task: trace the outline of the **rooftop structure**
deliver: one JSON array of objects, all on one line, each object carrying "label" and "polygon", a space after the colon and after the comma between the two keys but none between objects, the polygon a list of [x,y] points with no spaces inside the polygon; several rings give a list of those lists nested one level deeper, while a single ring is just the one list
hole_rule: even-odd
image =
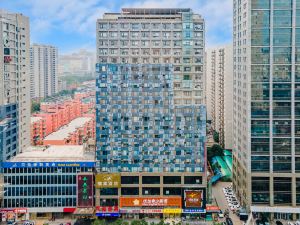
[{"label": "rooftop structure", "polygon": [[26,149],[26,151],[20,154],[13,158],[10,162],[53,162],[66,161],[70,162],[72,161],[76,162],[81,161],[94,161],[94,154],[92,153],[87,153],[86,154],[84,145],[60,145],[56,146],[55,145],[51,146],[32,146]]},{"label": "rooftop structure", "polygon": [[62,127],[57,131],[50,134],[51,135],[46,136],[44,140],[61,140],[67,138],[68,138],[69,134],[74,132],[79,128],[84,126],[84,124],[92,120],[92,118],[90,117],[80,117],[75,119],[68,124]]}]

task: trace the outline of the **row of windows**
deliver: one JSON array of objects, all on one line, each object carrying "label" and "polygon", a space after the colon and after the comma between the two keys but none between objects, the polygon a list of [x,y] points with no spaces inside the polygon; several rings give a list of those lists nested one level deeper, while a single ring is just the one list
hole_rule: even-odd
[{"label": "row of windows", "polygon": [[157,64],[161,63],[166,64],[170,64],[173,60],[174,64],[189,63],[202,64],[203,62],[203,57],[197,57],[187,58],[183,58],[183,60],[180,58],[169,58],[171,57],[165,58],[154,57],[152,58],[146,58],[134,57],[126,58],[120,57],[122,58],[116,57],[100,57],[99,55],[99,62],[102,63],[109,63],[107,62],[116,63],[126,63],[126,64],[130,63],[135,64],[144,63],[142,64],[149,63]]},{"label": "row of windows", "polygon": [[[284,204],[290,205],[292,202],[292,180],[291,178],[281,177],[275,177],[273,180],[273,188],[274,204],[277,205],[286,205]],[[270,178],[268,177],[252,177],[252,202],[255,204],[270,204],[270,195],[271,197],[270,188]],[[298,177],[296,180],[296,201],[297,205],[300,205],[300,180]]]},{"label": "row of windows", "polygon": [[[292,157],[290,156],[273,156],[273,162],[272,166],[273,168],[273,172],[284,173],[291,173],[292,171]],[[251,161],[251,168],[252,172],[269,172],[271,168],[270,167],[270,157],[268,156],[253,156],[252,154]],[[300,157],[296,157],[295,160],[295,172],[300,172]]]},{"label": "row of windows", "polygon": [[[26,187],[26,186],[9,187],[5,187],[5,192],[4,196],[11,196],[13,197],[18,196],[22,196],[26,197],[26,196],[30,197],[39,196],[62,196],[71,195],[76,196],[76,186],[67,186],[66,184],[62,184],[65,186],[50,186],[50,184],[44,186],[43,187],[41,183],[40,186],[31,187],[31,186]],[[76,184],[76,180],[75,183],[73,184]]]},{"label": "row of windows", "polygon": [[[182,188],[178,188],[166,187],[167,188],[163,188],[163,195],[177,195],[182,196],[183,192]],[[131,195],[140,195],[138,187],[129,187],[127,188],[121,188],[121,194],[122,196]],[[160,188],[158,187],[149,187],[145,188],[142,188],[142,195],[160,195]],[[100,189],[100,194],[101,196],[110,195],[118,195],[118,189],[116,188],[103,188],[105,189]]]},{"label": "row of windows", "polygon": [[130,29],[130,28],[134,30],[143,29],[147,30],[150,29],[159,29],[159,30],[163,29],[167,30],[174,29],[183,29],[181,28],[187,29],[202,30],[203,28],[203,24],[199,23],[183,23],[185,24],[179,23],[152,23],[110,23],[100,22],[102,23],[98,23],[98,27],[100,30],[113,29],[119,29],[117,28],[126,29]]},{"label": "row of windows", "polygon": [[9,176],[4,176],[4,182],[13,185],[22,185],[41,184],[72,184],[76,183],[76,175],[62,175],[58,174],[50,175],[45,175],[42,174],[38,175],[27,175],[29,176],[23,175],[19,175],[13,176],[15,175]]},{"label": "row of windows", "polygon": [[26,198],[22,197],[22,198],[9,199],[5,199],[3,200],[3,204],[4,208],[10,208],[29,207],[34,207],[38,208],[47,207],[65,207],[69,206],[76,207],[76,197],[65,198],[60,196],[61,197],[55,198],[49,198],[43,197],[45,198],[37,197],[34,198],[30,197]]}]

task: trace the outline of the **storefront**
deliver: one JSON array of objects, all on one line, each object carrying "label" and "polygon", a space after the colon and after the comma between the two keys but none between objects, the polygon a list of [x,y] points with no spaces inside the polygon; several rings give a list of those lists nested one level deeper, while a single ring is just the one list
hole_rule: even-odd
[{"label": "storefront", "polygon": [[102,218],[116,218],[120,217],[119,209],[118,206],[105,207],[103,206],[96,206],[96,216]]},{"label": "storefront", "polygon": [[180,208],[164,208],[163,211],[163,215],[164,219],[180,218],[181,217],[182,209]]},{"label": "storefront", "polygon": [[156,197],[152,198],[146,197],[139,197],[135,198],[129,197],[120,197],[120,211],[122,218],[131,219],[136,219],[147,218],[156,219],[169,218],[180,217],[181,213],[181,208],[182,204],[181,201],[181,197]]},{"label": "storefront", "polygon": [[2,209],[0,210],[1,216],[3,222],[9,222],[7,223],[19,221],[22,220],[27,220],[29,219],[29,215],[27,209],[28,208],[13,208],[15,209],[9,208],[11,209]]},{"label": "storefront", "polygon": [[206,218],[214,220],[212,219],[217,218],[218,218],[218,213],[220,212],[220,208],[217,206],[206,206]]}]

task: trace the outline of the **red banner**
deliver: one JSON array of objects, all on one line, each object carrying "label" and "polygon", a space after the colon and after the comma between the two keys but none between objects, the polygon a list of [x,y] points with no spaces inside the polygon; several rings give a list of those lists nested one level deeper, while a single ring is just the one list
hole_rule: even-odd
[{"label": "red banner", "polygon": [[118,206],[96,206],[96,212],[99,213],[106,213],[119,212],[119,210]]}]

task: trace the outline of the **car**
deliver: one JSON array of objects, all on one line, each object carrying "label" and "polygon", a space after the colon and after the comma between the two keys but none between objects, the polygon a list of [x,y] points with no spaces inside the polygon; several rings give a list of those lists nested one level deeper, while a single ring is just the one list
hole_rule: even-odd
[{"label": "car", "polygon": [[300,225],[300,221],[296,221],[295,224],[296,225]]},{"label": "car", "polygon": [[218,217],[220,218],[224,218],[224,215],[222,211],[220,210],[219,214],[218,212]]},{"label": "car", "polygon": [[227,225],[233,225],[233,220],[232,222],[231,218],[226,218],[226,221]]},{"label": "car", "polygon": [[276,225],[282,225],[284,224],[280,221],[276,221]]},{"label": "car", "polygon": [[294,223],[290,222],[288,222],[288,225],[294,225]]}]

